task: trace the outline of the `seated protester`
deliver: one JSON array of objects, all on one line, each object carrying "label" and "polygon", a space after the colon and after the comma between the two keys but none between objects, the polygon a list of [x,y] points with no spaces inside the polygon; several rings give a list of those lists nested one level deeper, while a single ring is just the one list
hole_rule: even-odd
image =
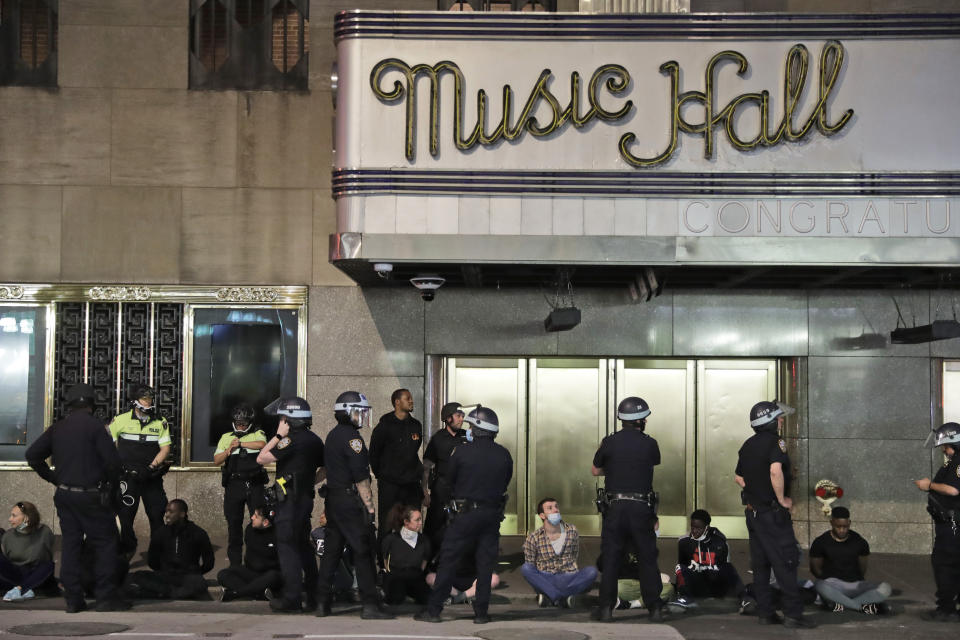
[{"label": "seated protester", "polygon": [[9,519],[10,529],[5,532],[0,540],[0,590],[4,591],[3,601],[13,602],[35,598],[35,590],[48,581],[54,572],[53,551],[54,536],[51,530],[40,521],[40,515],[34,503],[20,501],[12,508]]},{"label": "seated protester", "polygon": [[175,499],[168,502],[164,515],[164,525],[153,531],[148,552],[148,564],[153,571],[139,571],[130,576],[128,587],[131,597],[165,599],[203,599],[208,596],[206,583],[203,575],[213,568],[215,561],[212,545],[206,532],[187,518],[188,507],[184,500]]},{"label": "seated protester", "polygon": [[742,601],[746,599],[746,589],[735,568],[729,561],[730,552],[725,536],[716,528],[710,526],[711,516],[706,510],[698,509],[690,515],[690,533],[678,540],[678,562],[675,569],[677,598],[670,604],[686,608],[696,606],[693,598],[704,597],[722,598],[728,595],[735,595]]},{"label": "seated protester", "polygon": [[429,539],[422,532],[422,512],[416,507],[395,505],[388,516],[387,523],[391,530],[383,539],[381,549],[384,567],[383,583],[384,603],[392,605],[401,604],[408,596],[419,604],[426,605],[430,590],[426,582],[426,566],[431,557],[431,545]]},{"label": "seated protester", "polygon": [[[476,594],[477,578],[475,560],[472,554],[468,553],[463,555],[457,568],[455,578],[451,590],[450,598],[447,599],[446,604],[469,604]],[[427,586],[433,587],[437,575],[434,571],[426,575]],[[491,573],[491,589],[496,588],[500,582],[498,574]]]},{"label": "seated protester", "polygon": [[539,606],[563,606],[574,609],[576,596],[589,590],[596,580],[599,572],[594,565],[579,569],[577,563],[579,555],[579,535],[575,526],[562,520],[557,501],[553,498],[544,498],[537,504],[537,514],[544,525],[528,535],[523,546],[525,561],[521,568],[522,575],[536,591]]},{"label": "seated protester", "polygon": [[273,525],[274,511],[265,505],[256,505],[251,515],[250,522],[245,529],[243,541],[245,554],[242,566],[233,565],[219,572],[217,579],[222,588],[219,600],[226,602],[239,598],[270,599],[267,590],[277,591],[282,587],[283,581],[276,544],[276,534]]},{"label": "seated protester", "polygon": [[[617,600],[615,608],[621,610],[643,608],[648,608],[642,599],[639,577],[639,562],[636,554],[632,547],[632,543],[628,542],[628,546],[620,565],[618,575]],[[661,581],[663,585],[659,598],[665,602],[669,602],[674,596],[674,588],[667,574],[661,573]],[[597,558],[596,565],[598,569],[602,567],[602,554]],[[659,538],[659,518],[655,522],[655,533]]]},{"label": "seated protester", "polygon": [[865,576],[870,549],[867,541],[850,528],[850,513],[846,507],[834,507],[831,516],[831,529],[815,539],[810,548],[810,569],[816,580],[814,584],[816,591],[834,612],[843,612],[847,607],[871,615],[888,612],[888,608],[884,601],[892,594],[890,584],[865,582]]},{"label": "seated protester", "polygon": [[[360,602],[353,566],[352,551],[349,546],[345,546],[340,562],[335,572],[334,579],[333,594],[336,601],[351,603]],[[325,550],[327,518],[325,513],[321,513],[318,526],[311,531],[311,540],[314,546],[316,555],[318,559],[318,563],[322,562]]]}]

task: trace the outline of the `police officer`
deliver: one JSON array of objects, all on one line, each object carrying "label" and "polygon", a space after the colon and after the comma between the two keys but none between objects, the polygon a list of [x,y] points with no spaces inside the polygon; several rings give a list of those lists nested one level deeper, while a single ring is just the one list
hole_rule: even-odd
[{"label": "police officer", "polygon": [[657,562],[658,552],[656,544],[656,496],[652,487],[654,467],[660,464],[661,458],[657,441],[645,433],[647,419],[651,412],[646,402],[639,397],[626,397],[618,404],[617,415],[622,424],[621,430],[603,439],[593,461],[592,472],[593,476],[605,476],[605,492],[607,500],[603,515],[601,551],[603,561],[598,609],[592,614],[594,619],[604,622],[612,622],[612,612],[617,600],[617,582],[621,565],[629,540],[633,541],[638,561],[642,598],[648,609],[651,621],[661,622],[668,614],[660,595],[662,585]]},{"label": "police officer", "polygon": [[120,552],[130,558],[137,550],[137,540],[134,530],[134,522],[141,499],[149,522],[151,532],[163,525],[163,518],[168,500],[164,490],[162,477],[169,468],[166,461],[171,445],[171,441],[168,424],[164,418],[157,415],[155,404],[156,392],[150,386],[142,385],[134,390],[132,408],[128,411],[115,417],[108,427],[117,446],[122,463],[121,502],[118,513],[121,527]]},{"label": "police officer", "polygon": [[[790,511],[792,500],[789,496],[791,477],[791,469],[785,442],[780,436],[785,414],[784,408],[773,402],[763,401],[754,405],[750,412],[750,424],[756,433],[740,447],[735,480],[741,488],[749,537],[751,563],[759,624],[780,624],[795,628],[811,628],[817,625],[803,616],[803,606],[797,581],[797,569],[799,561],[799,549],[793,528]],[[770,577],[772,569],[782,593],[784,619],[774,611]]]},{"label": "police officer", "polygon": [[279,398],[265,409],[266,413],[279,416],[277,432],[260,451],[255,462],[263,465],[276,463],[275,484],[282,499],[276,507],[275,521],[278,556],[284,583],[282,595],[270,601],[270,608],[276,612],[312,611],[316,609],[317,566],[310,540],[310,519],[314,503],[314,487],[322,476],[321,470],[324,464],[324,446],[321,438],[311,431],[312,413],[309,404],[300,397]]},{"label": "police officer", "polygon": [[[86,610],[82,580],[81,547],[85,535],[95,554],[96,611],[118,611],[128,609],[130,605],[118,599],[115,578],[118,539],[113,502],[121,468],[121,459],[102,422],[92,415],[94,403],[94,390],[89,384],[76,384],[65,395],[67,415],[43,433],[27,450],[25,456],[28,463],[43,478],[57,487],[54,498],[62,532],[61,575],[67,612],[72,613]],[[55,470],[51,470],[45,460],[52,455]]]},{"label": "police officer", "polygon": [[941,447],[946,459],[943,465],[937,472],[932,481],[926,477],[914,482],[920,490],[929,492],[927,508],[935,524],[935,539],[931,558],[936,586],[936,609],[924,617],[933,621],[957,621],[957,606],[960,595],[960,518],[960,456],[956,455],[960,447],[960,424],[949,421],[931,433],[934,446]]},{"label": "police officer", "polygon": [[221,435],[214,454],[214,462],[222,466],[222,485],[224,489],[224,511],[228,533],[227,555],[231,566],[239,567],[242,563],[244,504],[252,517],[255,506],[263,504],[263,486],[267,480],[266,470],[255,460],[258,453],[266,444],[266,437],[263,431],[253,427],[255,413],[251,406],[244,403],[236,406],[232,412],[232,431]]},{"label": "police officer", "polygon": [[428,622],[441,622],[440,614],[445,600],[449,597],[461,559],[468,553],[474,554],[476,565],[476,597],[473,603],[475,624],[483,624],[490,621],[488,610],[491,587],[491,576],[498,556],[500,523],[503,519],[507,488],[513,473],[513,460],[508,450],[494,441],[499,429],[498,417],[492,409],[479,406],[464,419],[470,425],[466,437],[469,443],[455,448],[450,458],[449,471],[457,513],[448,527],[443,539],[437,576],[425,610],[416,615],[415,619]]},{"label": "police officer", "polygon": [[461,426],[465,415],[458,402],[451,402],[444,405],[441,410],[441,418],[443,425],[430,439],[424,454],[424,473],[423,486],[428,487],[424,500],[424,506],[428,508],[424,531],[436,553],[439,553],[448,515],[444,507],[452,498],[452,485],[450,479],[450,457],[455,448],[465,442],[465,434]]},{"label": "police officer", "polygon": [[321,606],[318,617],[330,615],[335,575],[346,544],[352,550],[358,586],[362,600],[361,619],[390,619],[394,617],[383,609],[376,588],[375,568],[376,534],[374,526],[375,510],[371,485],[368,450],[358,430],[369,425],[371,406],[364,395],[355,391],[346,391],[338,396],[334,405],[334,415],[337,423],[327,436],[326,496],[325,507],[327,521],[324,554],[321,562],[318,595]]}]

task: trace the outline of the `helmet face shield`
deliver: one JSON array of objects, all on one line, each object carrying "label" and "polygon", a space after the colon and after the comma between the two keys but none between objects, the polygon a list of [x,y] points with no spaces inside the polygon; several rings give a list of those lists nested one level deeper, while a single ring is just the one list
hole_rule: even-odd
[{"label": "helmet face shield", "polygon": [[359,429],[370,427],[371,423],[371,416],[372,410],[368,407],[364,407],[354,406],[349,409],[349,413],[350,421]]}]

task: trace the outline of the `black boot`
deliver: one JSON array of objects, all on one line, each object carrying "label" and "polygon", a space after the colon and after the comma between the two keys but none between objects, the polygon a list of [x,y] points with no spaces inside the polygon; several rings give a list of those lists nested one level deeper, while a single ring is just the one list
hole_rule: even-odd
[{"label": "black boot", "polygon": [[332,598],[328,596],[320,601],[319,609],[317,610],[316,615],[318,617],[326,617],[332,615]]},{"label": "black boot", "polygon": [[361,615],[361,619],[368,620],[391,620],[396,617],[384,609],[382,605],[371,603],[362,605]]},{"label": "black boot", "polygon": [[609,606],[598,606],[591,611],[590,619],[601,622],[612,622],[613,618],[612,613],[613,607]]}]

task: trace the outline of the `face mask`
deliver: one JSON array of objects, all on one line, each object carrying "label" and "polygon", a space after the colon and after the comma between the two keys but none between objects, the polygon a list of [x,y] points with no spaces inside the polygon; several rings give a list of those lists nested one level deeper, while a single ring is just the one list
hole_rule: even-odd
[{"label": "face mask", "polygon": [[473,442],[474,438],[472,433],[472,429],[468,428],[466,429],[465,430],[465,437],[468,443],[469,442]]},{"label": "face mask", "polygon": [[560,513],[551,513],[547,515],[547,520],[550,524],[555,526],[560,524],[562,517]]},{"label": "face mask", "polygon": [[656,539],[660,537],[660,533],[659,528],[656,528],[654,531]]},{"label": "face mask", "polygon": [[25,519],[21,524],[16,527],[16,531],[22,532],[26,530],[29,526],[29,522]]}]

